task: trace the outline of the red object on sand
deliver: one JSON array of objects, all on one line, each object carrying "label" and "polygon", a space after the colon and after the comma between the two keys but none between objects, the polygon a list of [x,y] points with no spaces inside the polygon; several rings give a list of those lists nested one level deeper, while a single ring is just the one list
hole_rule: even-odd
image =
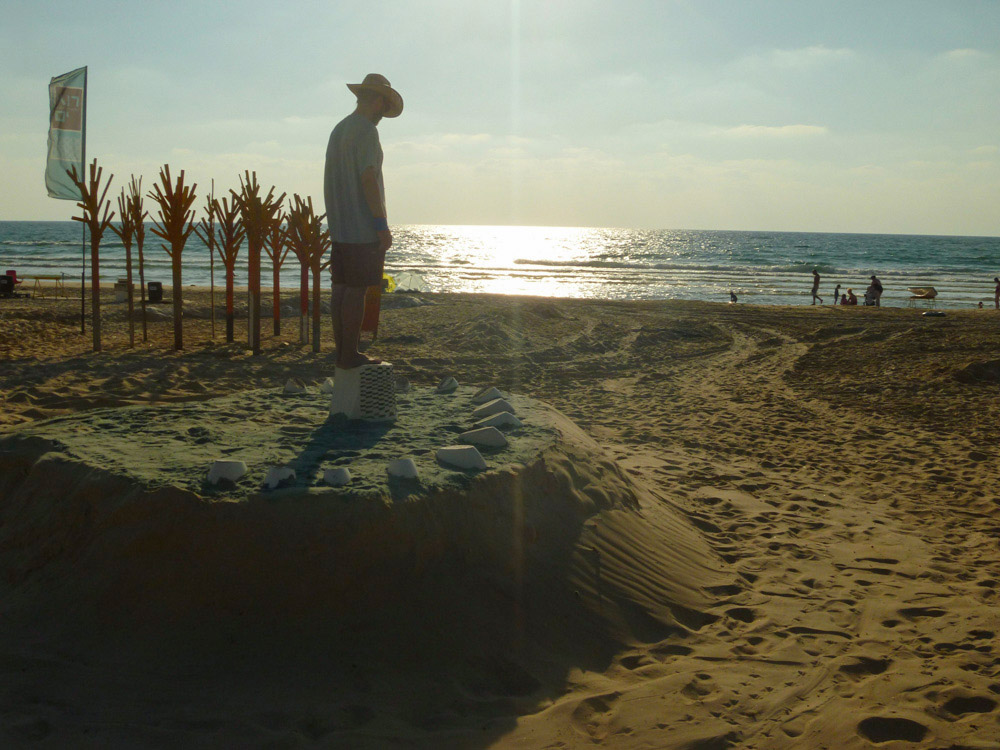
[{"label": "red object on sand", "polygon": [[15,269],[10,269],[5,272],[6,276],[10,277],[15,285],[23,283],[23,279],[19,279],[17,276],[17,273]]}]

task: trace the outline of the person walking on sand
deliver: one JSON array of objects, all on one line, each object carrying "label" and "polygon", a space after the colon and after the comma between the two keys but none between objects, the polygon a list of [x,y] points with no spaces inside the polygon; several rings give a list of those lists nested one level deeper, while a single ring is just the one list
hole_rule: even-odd
[{"label": "person walking on sand", "polygon": [[994,282],[996,283],[994,300],[996,309],[1000,309],[1000,277],[995,277]]},{"label": "person walking on sand", "polygon": [[333,129],[328,142],[324,174],[324,198],[332,245],[330,266],[332,283],[331,308],[336,349],[336,366],[346,369],[380,362],[362,355],[358,350],[367,287],[381,285],[386,252],[392,244],[392,236],[388,226],[382,170],[383,154],[376,127],[383,117],[392,118],[399,116],[403,109],[403,99],[383,75],[367,74],[361,84],[346,84],[357,99],[356,109]]},{"label": "person walking on sand", "polygon": [[870,276],[871,282],[867,291],[870,292],[872,303],[875,307],[880,307],[880,301],[883,291],[883,287],[879,279],[874,275]]},{"label": "person walking on sand", "polygon": [[818,295],[818,291],[820,283],[820,276],[817,269],[812,270],[813,277],[812,296],[812,304],[815,305],[818,298],[821,304],[823,304],[823,299]]}]

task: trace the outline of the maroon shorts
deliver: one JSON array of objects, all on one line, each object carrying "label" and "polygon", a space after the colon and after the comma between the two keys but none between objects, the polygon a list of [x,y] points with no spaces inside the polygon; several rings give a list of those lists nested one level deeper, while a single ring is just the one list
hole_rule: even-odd
[{"label": "maroon shorts", "polygon": [[384,253],[379,251],[379,243],[341,243],[333,242],[330,269],[333,284],[354,287],[381,286],[384,266]]}]

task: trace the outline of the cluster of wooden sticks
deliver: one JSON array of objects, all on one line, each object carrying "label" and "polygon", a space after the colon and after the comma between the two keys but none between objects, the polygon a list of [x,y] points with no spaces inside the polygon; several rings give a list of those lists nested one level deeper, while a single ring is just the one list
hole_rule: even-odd
[{"label": "cluster of wooden sticks", "polygon": [[[295,193],[284,209],[285,193],[275,197],[274,186],[263,196],[255,172],[246,171],[240,178],[240,191],[230,190],[230,200],[214,198],[214,188],[205,201],[205,217],[195,224],[196,183],[187,187],[183,169],[174,183],[168,164],[160,169],[160,181],[147,195],[158,208],[151,231],[163,240],[161,247],[171,257],[174,349],[183,349],[182,253],[193,230],[210,250],[212,337],[215,333],[214,266],[216,252],[224,266],[226,285],[226,341],[234,341],[234,281],[236,261],[245,240],[248,254],[249,344],[255,355],[261,352],[261,251],[267,252],[273,271],[273,307],[274,335],[280,334],[280,298],[279,271],[290,251],[300,263],[300,340],[309,343],[309,286],[312,279],[312,348],[319,352],[321,274],[330,261],[323,258],[331,245],[329,234],[321,225],[325,216],[315,214],[311,196],[304,199]],[[98,167],[96,158],[90,165],[87,181],[73,168],[67,172],[80,192],[82,215],[73,218],[89,227],[91,259],[91,314],[94,351],[101,350],[99,250],[103,234],[109,226],[121,239],[125,249],[130,347],[135,345],[132,257],[133,242],[137,250],[143,342],[148,341],[144,268],[145,217],[141,180],[132,175],[127,192],[124,187],[118,199],[118,224],[112,224],[115,214],[106,198],[113,174],[102,184],[103,168]]]}]

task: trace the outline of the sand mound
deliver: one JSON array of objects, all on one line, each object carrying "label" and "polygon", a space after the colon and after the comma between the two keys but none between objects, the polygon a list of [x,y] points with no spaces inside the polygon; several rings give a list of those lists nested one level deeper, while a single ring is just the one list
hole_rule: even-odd
[{"label": "sand mound", "polygon": [[[244,647],[282,652],[282,659],[321,663],[314,653],[364,658],[374,672],[406,665],[410,680],[438,679],[443,668],[459,695],[539,701],[559,692],[568,672],[576,666],[606,664],[624,643],[653,642],[695,630],[715,618],[705,612],[714,599],[705,589],[732,581],[721,562],[677,509],[625,475],[595,443],[558,412],[523,396],[512,399],[526,426],[508,434],[512,447],[486,453],[488,471],[468,474],[437,465],[432,455],[471,422],[471,387],[446,397],[418,388],[401,403],[398,424],[366,427],[327,418],[325,396],[280,397],[267,390],[196,403],[95,410],[34,425],[0,441],[0,558],[5,619],[91,650],[116,631],[151,664],[165,658],[214,663]],[[244,481],[213,491],[203,482],[209,461],[222,451],[252,467]],[[270,493],[259,488],[268,464],[295,467],[295,484]],[[384,465],[401,454],[415,458],[421,481],[389,480]],[[326,468],[346,464],[356,479],[344,488],[324,487],[319,479]]]},{"label": "sand mound", "polygon": [[954,373],[954,378],[960,383],[973,385],[980,384],[995,384],[1000,383],[1000,360],[989,360],[991,361],[975,362],[967,365],[961,369]]}]

